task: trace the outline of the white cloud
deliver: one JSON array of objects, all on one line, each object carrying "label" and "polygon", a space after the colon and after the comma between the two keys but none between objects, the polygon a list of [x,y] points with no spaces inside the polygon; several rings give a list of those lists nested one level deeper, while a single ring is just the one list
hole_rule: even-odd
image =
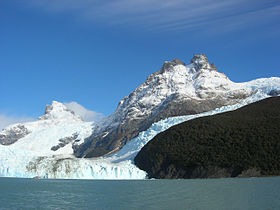
[{"label": "white cloud", "polygon": [[96,112],[91,110],[89,110],[84,107],[76,102],[67,102],[63,104],[69,109],[74,112],[78,115],[81,116],[84,121],[92,121],[96,122],[100,120],[100,119],[104,117],[105,116],[101,113]]},{"label": "white cloud", "polygon": [[4,114],[0,114],[0,130],[1,130],[9,125],[17,123],[21,123],[33,121],[36,119],[29,117],[24,117],[12,116],[8,116]]},{"label": "white cloud", "polygon": [[[246,0],[171,0],[105,0],[52,0],[24,0],[44,10],[55,12],[71,12],[75,14],[79,17],[86,18],[96,22],[100,22],[109,25],[116,25],[126,27],[136,27],[145,30],[161,31],[184,30],[192,31],[198,29],[206,29],[215,27],[220,29],[228,25],[246,28],[246,26],[265,24],[270,21],[274,21],[280,18],[280,4],[279,0]],[[269,12],[274,9],[273,13]],[[257,13],[262,15],[255,15]],[[234,29],[239,29],[235,27]]]}]

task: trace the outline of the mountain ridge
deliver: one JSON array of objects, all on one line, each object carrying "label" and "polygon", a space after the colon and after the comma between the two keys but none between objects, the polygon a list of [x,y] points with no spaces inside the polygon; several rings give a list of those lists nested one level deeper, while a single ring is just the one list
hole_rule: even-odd
[{"label": "mountain ridge", "polygon": [[173,61],[165,62],[160,70],[150,75],[144,83],[139,86],[130,94],[120,101],[118,106],[115,112],[100,123],[90,136],[85,141],[73,145],[74,153],[76,157],[96,157],[110,154],[121,149],[124,145],[141,132],[149,128],[151,124],[165,118],[176,116],[191,114],[195,114],[207,111],[223,106],[237,103],[254,94],[253,90],[242,83],[233,83],[225,74],[218,72],[214,64],[210,64],[208,58],[203,54],[196,54],[191,60],[191,64],[187,65],[178,59],[174,59]]}]

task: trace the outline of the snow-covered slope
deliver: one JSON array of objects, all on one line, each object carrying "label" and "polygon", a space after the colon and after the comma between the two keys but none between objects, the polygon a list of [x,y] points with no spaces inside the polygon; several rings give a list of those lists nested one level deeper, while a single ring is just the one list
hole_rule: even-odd
[{"label": "snow-covered slope", "polygon": [[[150,76],[147,81],[140,86],[120,103],[115,113],[97,124],[83,121],[80,117],[68,109],[61,103],[55,101],[46,108],[45,115],[41,116],[37,121],[9,126],[0,132],[0,176],[31,177],[38,176],[48,178],[121,179],[145,179],[146,173],[137,168],[133,163],[133,159],[143,146],[157,134],[181,122],[199,117],[236,109],[245,105],[280,93],[280,78],[259,79],[244,83],[235,83],[229,80],[224,74],[217,72],[215,65],[210,65],[205,55],[198,55],[193,58],[191,64],[187,66],[176,59],[171,62],[166,62],[162,69]],[[107,146],[111,144],[116,152],[103,157],[89,158],[75,158],[73,149],[80,150],[81,154],[89,154],[93,148],[98,148],[101,143]],[[92,142],[95,138],[94,147]],[[115,138],[116,144],[112,143]]]}]

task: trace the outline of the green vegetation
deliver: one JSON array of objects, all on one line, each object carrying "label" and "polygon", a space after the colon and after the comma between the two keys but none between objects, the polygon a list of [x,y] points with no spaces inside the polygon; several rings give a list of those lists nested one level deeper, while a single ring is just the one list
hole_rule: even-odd
[{"label": "green vegetation", "polygon": [[135,158],[136,165],[147,172],[150,178],[182,178],[213,177],[233,177],[242,175],[249,171],[253,172],[243,176],[272,175],[280,175],[280,97],[273,97],[249,105],[234,111],[206,117],[200,118],[177,125],[159,134],[144,147]]}]

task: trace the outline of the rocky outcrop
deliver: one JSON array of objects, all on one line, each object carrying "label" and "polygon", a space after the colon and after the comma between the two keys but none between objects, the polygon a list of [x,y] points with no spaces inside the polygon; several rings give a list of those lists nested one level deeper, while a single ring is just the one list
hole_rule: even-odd
[{"label": "rocky outcrop", "polygon": [[0,144],[5,145],[10,145],[14,143],[19,140],[19,139],[24,137],[30,133],[30,131],[23,125],[19,124],[11,128],[4,129],[0,134]]},{"label": "rocky outcrop", "polygon": [[274,90],[272,90],[267,94],[271,96],[276,96],[280,95],[280,90],[272,89]]},{"label": "rocky outcrop", "polygon": [[55,151],[65,146],[70,143],[74,142],[76,139],[77,141],[78,135],[77,133],[73,133],[75,134],[71,134],[73,135],[69,137],[66,137],[59,139],[59,144],[52,147],[51,146],[51,150]]},{"label": "rocky outcrop", "polygon": [[171,128],[159,134],[141,149],[134,160],[135,164],[141,169],[147,172],[149,178],[165,178],[169,179],[176,178],[203,178],[236,177],[245,177],[271,175],[280,175],[280,165],[279,161],[280,153],[280,112],[278,108],[280,105],[280,97],[272,97],[246,106],[237,110],[211,116],[200,118],[182,123]]},{"label": "rocky outcrop", "polygon": [[73,144],[74,154],[78,157],[95,157],[110,154],[120,149],[129,141],[143,131],[149,128],[155,122],[169,117],[200,113],[211,110],[223,106],[237,103],[250,96],[254,93],[252,89],[240,85],[229,80],[226,75],[217,71],[215,65],[209,63],[208,58],[203,54],[198,54],[193,57],[189,66],[177,59],[170,62],[165,62],[161,69],[148,77],[147,81],[141,85],[134,91],[120,102],[115,113],[105,119],[97,125],[91,136],[85,140],[84,144]]},{"label": "rocky outcrop", "polygon": [[210,64],[208,59],[205,54],[197,54],[196,56],[195,54],[191,60],[191,62],[196,70],[196,71],[200,71],[202,69],[206,69],[210,71],[217,71],[217,69],[215,65],[214,64]]}]

